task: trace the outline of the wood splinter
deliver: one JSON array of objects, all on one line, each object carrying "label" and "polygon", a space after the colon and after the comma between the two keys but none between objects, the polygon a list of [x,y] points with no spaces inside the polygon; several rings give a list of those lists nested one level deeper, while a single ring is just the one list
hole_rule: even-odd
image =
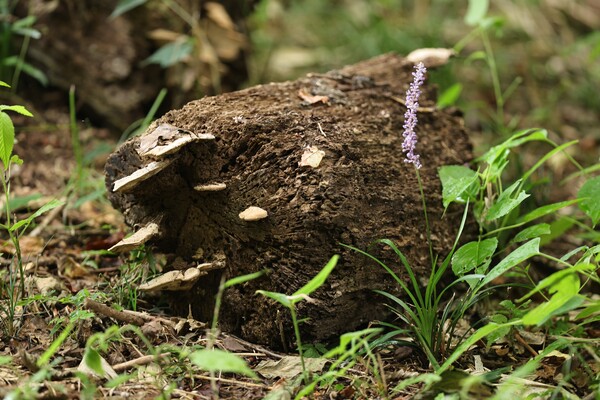
[{"label": "wood splinter", "polygon": [[194,190],[201,192],[212,192],[225,190],[227,186],[226,185],[225,183],[213,183],[209,184],[201,185],[194,186]]}]

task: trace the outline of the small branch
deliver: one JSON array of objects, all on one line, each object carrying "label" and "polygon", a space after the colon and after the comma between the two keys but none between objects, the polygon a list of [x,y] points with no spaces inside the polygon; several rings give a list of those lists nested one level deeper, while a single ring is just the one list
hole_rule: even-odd
[{"label": "small branch", "polygon": [[117,372],[125,370],[137,366],[145,365],[164,357],[168,356],[171,353],[163,353],[158,355],[147,355],[112,366],[113,369]]},{"label": "small branch", "polygon": [[142,318],[136,315],[131,315],[131,314],[116,310],[110,307],[87,298],[84,303],[84,307],[98,313],[114,319],[118,321],[137,326],[143,326],[146,321]]}]

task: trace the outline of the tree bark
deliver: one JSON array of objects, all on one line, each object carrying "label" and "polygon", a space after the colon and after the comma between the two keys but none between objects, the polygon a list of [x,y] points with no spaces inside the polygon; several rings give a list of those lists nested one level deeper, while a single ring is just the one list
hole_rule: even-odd
[{"label": "tree bark", "polygon": [[[373,252],[405,279],[406,273],[392,250],[370,245],[376,239],[387,238],[396,242],[407,258],[417,276],[425,282],[431,267],[422,202],[414,166],[405,163],[401,147],[405,106],[402,100],[412,78],[413,64],[398,55],[389,54],[324,74],[312,74],[293,82],[264,85],[194,101],[156,121],[145,134],[122,145],[106,162],[106,179],[110,200],[136,230],[147,226],[123,250],[147,240],[159,251],[170,254],[168,268],[184,270],[201,264],[199,278],[171,297],[175,311],[187,315],[189,305],[197,319],[208,320],[212,316],[216,291],[222,276],[229,278],[267,269],[269,273],[258,279],[225,290],[219,319],[222,329],[275,348],[291,348],[294,339],[288,311],[254,292],[260,289],[291,294],[316,275],[334,253],[342,255],[339,263],[324,285],[312,295],[313,301],[298,304],[299,318],[308,318],[301,326],[304,340],[324,340],[390,316],[375,288],[400,295],[398,285],[384,269],[341,243]],[[451,248],[460,224],[462,210],[443,211],[437,168],[448,164],[461,164],[472,160],[471,146],[460,115],[435,108],[435,89],[425,84],[420,102],[417,150],[424,166],[420,171],[426,201],[434,253],[443,258]],[[258,213],[249,218],[239,214],[250,207],[259,207]]]}]

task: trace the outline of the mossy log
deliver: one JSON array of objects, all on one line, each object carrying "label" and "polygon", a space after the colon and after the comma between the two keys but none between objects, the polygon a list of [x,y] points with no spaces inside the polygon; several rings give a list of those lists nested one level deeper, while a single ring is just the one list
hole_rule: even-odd
[{"label": "mossy log", "polygon": [[[324,74],[312,74],[292,82],[267,84],[232,93],[196,100],[154,122],[144,134],[125,143],[109,157],[106,167],[106,181],[111,201],[137,233],[120,245],[123,251],[145,242],[168,255],[169,269],[182,271],[177,277],[170,275],[161,290],[176,291],[169,296],[175,311],[187,315],[189,306],[197,319],[209,320],[213,312],[215,294],[222,276],[229,278],[268,269],[263,277],[225,290],[220,316],[221,328],[249,340],[278,348],[288,348],[294,341],[288,313],[268,299],[254,293],[259,289],[291,294],[311,279],[334,254],[341,254],[340,262],[324,285],[312,295],[313,301],[297,305],[305,340],[324,340],[390,315],[374,288],[398,293],[398,286],[385,270],[358,253],[342,247],[341,243],[366,250],[379,237],[396,241],[419,276],[426,280],[430,265],[423,208],[414,167],[405,163],[401,147],[405,106],[402,100],[412,78],[413,64],[400,56],[389,54]],[[448,164],[462,164],[471,160],[471,146],[459,113],[435,108],[435,88],[426,84],[420,101],[417,149],[424,167],[420,170],[431,228],[434,251],[443,257],[449,252],[460,224],[461,210],[443,212],[437,168]],[[391,250],[373,247],[369,248],[403,277],[407,276]]]}]

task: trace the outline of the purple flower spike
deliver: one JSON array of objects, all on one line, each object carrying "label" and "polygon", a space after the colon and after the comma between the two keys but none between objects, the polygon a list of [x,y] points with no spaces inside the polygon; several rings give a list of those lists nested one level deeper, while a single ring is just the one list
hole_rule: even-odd
[{"label": "purple flower spike", "polygon": [[414,164],[417,169],[420,169],[422,165],[421,163],[419,154],[415,153],[415,148],[417,141],[417,136],[415,132],[415,128],[417,124],[417,111],[419,107],[418,100],[421,92],[420,88],[424,82],[426,70],[425,65],[421,62],[415,66],[415,70],[412,74],[414,78],[406,94],[406,102],[405,102],[407,109],[404,116],[405,120],[403,127],[404,131],[403,134],[404,140],[402,144],[402,149],[405,154],[405,162]]}]

